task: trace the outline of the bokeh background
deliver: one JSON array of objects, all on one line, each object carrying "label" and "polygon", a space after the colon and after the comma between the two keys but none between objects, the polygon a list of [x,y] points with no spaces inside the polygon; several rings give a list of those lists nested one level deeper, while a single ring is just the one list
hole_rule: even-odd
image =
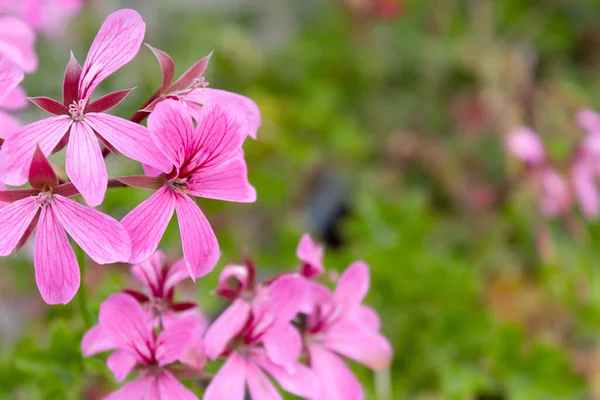
[{"label": "bokeh background", "polygon": [[[81,62],[104,17],[122,6],[138,9],[147,22],[146,42],[171,54],[179,72],[214,49],[206,78],[210,86],[240,93],[255,99],[263,114],[263,125],[256,140],[245,144],[250,180],[258,190],[258,202],[248,205],[204,200],[200,201],[220,240],[223,257],[214,273],[187,288],[188,296],[196,296],[208,317],[216,315],[226,304],[211,295],[219,272],[226,263],[240,261],[245,250],[253,256],[263,277],[296,267],[295,246],[305,230],[327,245],[326,266],[341,272],[353,259],[364,259],[371,265],[372,283],[367,302],[381,313],[384,331],[396,351],[391,370],[375,376],[368,370],[353,364],[370,399],[472,399],[481,400],[600,399],[600,225],[576,216],[566,221],[548,221],[539,214],[532,189],[521,181],[523,166],[505,153],[503,139],[511,129],[526,123],[538,131],[555,159],[566,160],[583,133],[573,122],[573,113],[581,107],[600,108],[600,1],[592,0],[241,0],[90,1],[59,38],[38,40],[40,70],[23,82],[30,95],[58,97],[70,48]],[[25,249],[18,255],[0,260],[0,399],[97,399],[114,388],[114,381],[99,359],[81,360],[79,345],[84,326],[76,304],[49,307],[41,301],[34,282],[31,252]],[[98,93],[136,86],[137,90],[114,112],[128,117],[160,84],[160,70],[150,51],[144,48],[135,60],[107,80]],[[85,286],[93,319],[102,300],[123,286],[136,287],[124,266],[95,266],[88,260]],[[138,190],[112,189],[101,209],[120,218],[151,193]],[[140,173],[137,164],[114,156],[108,165],[111,175]],[[160,247],[176,258],[181,251],[175,219]],[[19,116],[31,122],[42,115],[31,107]]]}]

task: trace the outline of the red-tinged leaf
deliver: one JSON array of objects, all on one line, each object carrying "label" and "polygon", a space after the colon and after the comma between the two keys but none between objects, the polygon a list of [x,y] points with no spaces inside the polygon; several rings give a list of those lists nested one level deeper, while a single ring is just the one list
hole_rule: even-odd
[{"label": "red-tinged leaf", "polygon": [[196,79],[198,79],[202,76],[206,69],[210,60],[212,52],[208,55],[197,62],[184,73],[168,90],[169,93],[177,92],[177,91],[189,88],[194,84]]},{"label": "red-tinged leaf", "polygon": [[168,54],[161,50],[146,44],[146,45],[153,53],[157,59],[159,63],[161,70],[162,74],[162,78],[161,93],[164,93],[172,82],[174,74],[174,63],[172,59]]},{"label": "red-tinged leaf", "polygon": [[47,97],[29,97],[28,100],[43,110],[49,113],[56,115],[61,115],[68,114],[68,109],[66,106],[55,100]]},{"label": "red-tinged leaf", "polygon": [[11,203],[28,197],[35,196],[39,195],[39,190],[31,189],[24,189],[20,190],[4,190],[0,191],[0,202]]},{"label": "red-tinged leaf", "polygon": [[151,103],[142,109],[141,108],[140,112],[144,112],[149,113],[153,112],[157,104],[158,104],[162,101],[165,100],[165,97],[161,96],[160,97],[151,102]]},{"label": "red-tinged leaf", "polygon": [[127,176],[115,178],[120,182],[128,186],[129,186],[141,189],[156,190],[160,188],[165,184],[165,180],[164,176],[153,177],[149,176]]},{"label": "red-tinged leaf", "polygon": [[127,89],[110,93],[89,104],[85,109],[86,112],[98,112],[96,113],[104,112],[114,107],[124,100],[135,88]]},{"label": "red-tinged leaf", "polygon": [[23,246],[24,246],[31,235],[37,226],[39,219],[41,210],[38,210],[38,211],[33,219],[27,228],[25,232],[19,241],[16,247],[16,252],[18,253]]},{"label": "red-tinged leaf", "polygon": [[63,84],[63,104],[68,107],[70,105],[74,102],[78,100],[78,96],[79,82],[82,71],[82,67],[77,61],[75,57],[71,51],[70,60],[66,68]]},{"label": "red-tinged leaf", "polygon": [[190,302],[183,302],[181,303],[175,303],[170,306],[171,310],[178,312],[181,312],[189,310],[194,308],[197,306],[196,303]]},{"label": "red-tinged leaf", "polygon": [[43,190],[47,187],[52,188],[60,183],[50,163],[37,144],[36,149],[32,160],[29,172],[29,182],[34,189]]},{"label": "red-tinged leaf", "polygon": [[58,194],[65,197],[72,197],[80,194],[78,190],[75,187],[73,183],[66,183],[55,187],[53,190],[53,193]]},{"label": "red-tinged leaf", "polygon": [[138,302],[143,303],[145,303],[149,301],[149,297],[144,294],[140,292],[133,290],[127,289],[123,289],[120,291],[131,296],[135,298]]}]

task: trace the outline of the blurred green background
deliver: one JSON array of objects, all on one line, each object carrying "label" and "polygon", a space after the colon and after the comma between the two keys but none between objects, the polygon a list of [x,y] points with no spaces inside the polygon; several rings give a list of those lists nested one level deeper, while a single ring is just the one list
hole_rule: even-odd
[{"label": "blurred green background", "polygon": [[[520,184],[521,165],[504,154],[502,139],[507,132],[524,123],[536,128],[553,157],[564,162],[583,133],[573,123],[573,113],[580,107],[600,108],[600,0],[402,0],[398,15],[383,15],[372,10],[370,0],[252,0],[88,1],[82,14],[73,20],[65,38],[39,41],[40,70],[24,81],[29,95],[58,97],[70,48],[81,62],[103,19],[115,8],[137,8],[147,21],[146,42],[172,55],[179,73],[214,49],[206,77],[211,87],[233,91],[253,98],[262,110],[263,124],[256,140],[245,144],[250,180],[257,188],[258,202],[249,205],[203,200],[199,202],[216,231],[224,254],[216,270],[195,286],[187,285],[188,296],[196,296],[208,316],[215,316],[226,304],[211,295],[219,272],[227,262],[240,262],[245,249],[253,256],[263,277],[296,267],[295,246],[305,230],[327,244],[326,266],[340,272],[354,259],[365,259],[371,265],[372,285],[367,301],[381,313],[384,333],[394,345],[395,357],[388,378],[352,364],[363,382],[368,399],[475,399],[479,400],[600,399],[600,277],[598,225],[575,216],[567,221],[545,221],[538,213],[534,195]],[[99,358],[82,360],[78,349],[83,326],[76,300],[68,306],[45,306],[36,290],[30,250],[25,249],[16,257],[1,259],[3,275],[0,284],[0,399],[97,399],[117,386]],[[113,112],[126,118],[154,92],[160,83],[160,70],[150,51],[143,48],[137,58],[102,84],[98,93],[136,86],[134,93]],[[93,266],[89,260],[85,285],[94,320],[100,301],[123,286],[136,287],[124,266]],[[138,189],[111,190],[101,208],[119,219],[150,194]],[[174,218],[160,247],[174,257],[180,256],[179,232]],[[112,176],[139,173],[137,163],[113,157],[108,168]],[[43,114],[30,108],[21,117],[31,122]],[[385,389],[389,377],[392,394]]]}]

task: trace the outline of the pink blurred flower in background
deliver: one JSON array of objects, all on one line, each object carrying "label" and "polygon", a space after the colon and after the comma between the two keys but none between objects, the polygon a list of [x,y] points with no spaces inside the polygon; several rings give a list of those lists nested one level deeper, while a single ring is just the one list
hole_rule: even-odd
[{"label": "pink blurred flower in background", "polygon": [[342,274],[333,294],[323,286],[313,284],[311,293],[316,304],[314,312],[307,317],[305,340],[310,357],[310,365],[319,380],[321,390],[317,400],[364,400],[364,393],[360,383],[337,353],[357,361],[376,371],[390,366],[393,353],[391,345],[380,332],[380,321],[376,311],[362,304],[370,285],[369,268],[363,261],[356,261]]},{"label": "pink blurred flower in background", "polygon": [[15,89],[22,80],[24,76],[22,70],[9,61],[5,59],[0,59],[0,104],[4,101],[13,93]]},{"label": "pink blurred flower in background", "polygon": [[322,274],[325,269],[323,265],[324,249],[322,246],[313,241],[309,234],[305,233],[301,238],[296,251],[297,258],[302,262],[300,269],[300,274],[308,278],[313,278]]},{"label": "pink blurred flower in background", "polygon": [[80,12],[83,5],[83,0],[5,0],[3,4],[0,4],[0,9],[6,11],[19,17],[29,24],[34,29],[47,35],[54,36],[62,34],[66,31],[68,20]]},{"label": "pink blurred flower in background", "polygon": [[34,258],[35,275],[38,288],[45,302],[49,304],[66,304],[75,296],[80,284],[80,272],[77,259],[65,232],[98,264],[109,264],[126,261],[130,258],[131,246],[129,236],[120,223],[111,217],[93,209],[85,207],[67,197],[79,194],[74,191],[71,184],[60,185],[51,165],[38,147],[35,151],[29,174],[29,182],[33,189],[0,191],[0,201],[11,202],[0,209],[0,226],[4,227],[4,234],[0,236],[0,256],[8,256],[14,248],[20,249],[37,227]]},{"label": "pink blurred flower in background", "polygon": [[31,27],[24,21],[13,16],[0,16],[0,59],[8,59],[28,74],[33,72],[37,69],[38,61],[35,49],[35,33]]},{"label": "pink blurred flower in background", "polygon": [[122,221],[132,239],[133,249],[131,263],[137,263],[149,257],[157,248],[169,222],[175,210],[179,224],[184,257],[190,276],[194,279],[201,277],[213,270],[220,256],[218,241],[209,223],[192,197],[200,197],[239,202],[252,202],[256,200],[256,191],[248,181],[246,165],[243,154],[242,145],[247,135],[245,120],[234,110],[213,102],[201,109],[198,125],[195,129],[192,118],[182,103],[172,100],[167,100],[158,104],[148,119],[148,127],[151,138],[171,164],[168,174],[155,177],[136,177],[124,182],[137,187],[148,189],[158,189],[153,195],[130,212]]},{"label": "pink blurred flower in background", "polygon": [[291,322],[295,318],[306,295],[307,288],[304,280],[297,276],[285,275],[275,280],[268,288],[261,299],[256,299],[252,305],[238,298],[207,330],[205,337],[206,355],[213,360],[223,356],[227,359],[209,385],[204,396],[204,400],[244,400],[246,383],[253,399],[281,398],[267,374],[277,381],[282,388],[291,393],[306,398],[312,398],[318,394],[318,385],[314,376],[306,366],[298,362],[302,349],[302,338]]},{"label": "pink blurred flower in background", "polygon": [[587,217],[592,218],[598,216],[600,209],[600,198],[597,185],[600,174],[600,115],[592,110],[585,109],[579,111],[576,116],[577,123],[587,132],[576,151],[570,166],[570,171],[573,189],[583,214]]},{"label": "pink blurred flower in background", "polygon": [[509,153],[524,162],[527,167],[526,176],[526,180],[531,183],[537,191],[539,208],[541,213],[547,217],[552,218],[557,217],[564,214],[570,210],[572,203],[571,189],[566,178],[557,171],[548,160],[544,146],[536,133],[528,127],[521,127],[510,133],[506,139],[506,147]]},{"label": "pink blurred flower in background", "polygon": [[135,399],[154,400],[174,399],[185,400],[198,399],[193,393],[180,383],[171,370],[178,363],[195,370],[201,369],[204,365],[205,358],[197,356],[205,354],[201,338],[201,321],[194,315],[186,316],[163,330],[157,335],[148,315],[133,297],[126,294],[113,294],[100,306],[99,325],[90,329],[84,336],[82,343],[82,351],[85,357],[109,350],[115,350],[105,362],[118,382],[122,382],[137,366],[140,371],[136,379],[126,384],[121,388],[107,397],[106,400],[131,400]]},{"label": "pink blurred flower in background", "polygon": [[167,162],[151,141],[145,127],[130,121],[104,113],[124,99],[130,90],[111,93],[89,104],[92,92],[104,79],[130,61],[137,54],[145,33],[145,24],[137,12],[125,9],[114,12],[105,21],[92,44],[82,69],[72,56],[65,74],[62,103],[45,97],[31,98],[32,102],[55,116],[27,125],[9,137],[0,151],[0,179],[10,185],[23,185],[27,180],[27,169],[37,143],[46,156],[64,147],[68,143],[66,158],[66,170],[69,177],[88,204],[93,207],[102,203],[107,187],[108,176],[98,140],[111,149],[122,153],[129,158],[160,168],[165,168]]}]

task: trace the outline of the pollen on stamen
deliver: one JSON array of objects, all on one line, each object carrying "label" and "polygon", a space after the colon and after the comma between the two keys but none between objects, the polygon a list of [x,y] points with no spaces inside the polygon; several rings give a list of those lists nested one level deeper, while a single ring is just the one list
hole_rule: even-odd
[{"label": "pollen on stamen", "polygon": [[52,200],[53,196],[51,192],[42,192],[37,195],[36,202],[43,208],[44,208],[50,204]]},{"label": "pollen on stamen", "polygon": [[182,179],[178,178],[168,182],[167,184],[169,188],[177,192],[182,193],[182,194],[187,192],[186,191],[188,183],[188,179]]},{"label": "pollen on stamen", "polygon": [[75,101],[70,105],[68,110],[73,120],[78,122],[82,120],[84,115],[85,101],[81,100],[77,101]]}]

